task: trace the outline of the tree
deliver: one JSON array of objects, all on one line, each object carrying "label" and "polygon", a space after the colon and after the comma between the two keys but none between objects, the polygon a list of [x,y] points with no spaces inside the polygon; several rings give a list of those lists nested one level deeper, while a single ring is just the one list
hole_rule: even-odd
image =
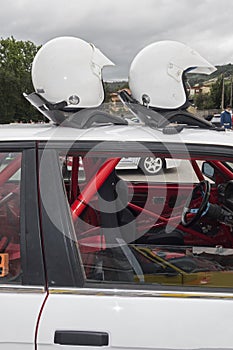
[{"label": "tree", "polygon": [[[222,73],[218,78],[216,82],[212,85],[210,93],[211,98],[213,102],[213,107],[211,108],[216,108],[218,109],[222,107],[221,105],[223,101],[223,107],[230,103],[231,97],[230,99],[231,89],[231,77],[227,77],[227,79]],[[224,83],[224,88],[223,89],[223,85]],[[224,78],[224,82],[223,81]]]},{"label": "tree", "polygon": [[128,82],[124,81],[115,81],[113,82],[104,82],[105,100],[107,102],[109,102],[111,99],[111,93],[116,92],[119,90],[123,89],[128,88]]},{"label": "tree", "polygon": [[12,37],[5,39],[1,38],[0,43],[0,123],[6,123],[17,120],[38,119],[40,114],[27,102],[23,96],[23,92],[29,93],[33,91],[33,88],[31,80],[31,68],[33,59],[39,48],[30,41],[18,41]]},{"label": "tree", "polygon": [[194,97],[194,103],[197,108],[202,110],[203,109],[212,109],[213,107],[213,102],[210,94],[206,94],[200,93]]}]

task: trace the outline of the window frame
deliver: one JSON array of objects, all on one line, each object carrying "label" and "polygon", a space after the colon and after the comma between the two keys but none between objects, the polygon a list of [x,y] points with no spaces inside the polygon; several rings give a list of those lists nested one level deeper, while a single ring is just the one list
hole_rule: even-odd
[{"label": "window frame", "polygon": [[[0,152],[22,152],[21,169],[20,194],[20,245],[22,276],[22,282],[16,286],[23,289],[26,286],[45,286],[45,276],[40,233],[40,217],[38,207],[37,173],[37,161],[36,142],[28,141],[17,141],[13,142],[0,142]],[[5,285],[13,286],[17,283],[4,281]],[[4,285],[0,284],[0,289]]]},{"label": "window frame", "polygon": [[[138,290],[146,290],[151,291],[155,290],[162,291],[170,290],[176,292],[194,292],[214,293],[219,292],[233,293],[233,288],[217,287],[205,287],[205,288],[197,286],[177,286],[156,285],[121,282],[101,282],[85,280],[84,273],[80,256],[73,253],[72,251],[73,256],[70,257],[66,256],[71,264],[76,263],[80,265],[75,269],[71,269],[72,273],[76,274],[76,282],[66,284],[62,282],[61,284],[57,283],[53,284],[49,283],[50,288],[59,288],[64,286],[68,288],[95,289],[101,290],[110,289]],[[230,158],[232,159],[232,147],[229,146],[185,144],[186,148],[191,155],[193,154],[201,160],[205,160],[208,156],[208,160],[220,158],[222,162]],[[67,149],[82,153],[87,152],[103,141],[78,141],[71,142],[63,141],[51,141],[47,142],[43,141],[39,143],[39,149],[41,153],[46,149],[51,151],[55,150],[57,151]],[[111,152],[111,157],[117,157],[121,151],[122,152],[132,151],[136,153],[136,150],[132,148],[132,142],[122,142],[108,141],[108,146],[111,145],[107,150],[103,148],[103,152]],[[141,142],[141,144],[148,148],[153,152],[157,152],[165,157],[169,155],[166,145],[160,142],[155,143],[149,142]],[[182,159],[183,144],[177,143],[169,144],[169,146],[178,157]],[[66,219],[70,220],[70,224],[72,227],[72,222],[67,199],[66,202],[66,210],[68,210],[68,216],[66,215]],[[61,171],[57,171],[57,178],[60,183],[63,182]],[[55,269],[55,264],[51,259],[49,264],[54,265],[54,271]],[[64,198],[66,198],[65,190],[63,185],[63,190]],[[70,251],[76,247],[71,245],[69,248]],[[67,243],[63,243],[63,250]],[[47,218],[44,223],[46,223]]]},{"label": "window frame", "polygon": [[[39,184],[40,206],[43,243],[47,282],[48,287],[82,287],[84,284],[84,270],[82,266],[79,254],[75,244],[76,240],[71,217],[70,210],[66,196],[59,160],[54,149],[40,149],[38,154],[39,160],[39,167],[38,171],[39,175]],[[58,213],[53,221],[51,219],[46,206],[51,204],[55,213]],[[43,194],[43,189],[45,188],[46,193],[48,188],[53,193],[53,197],[48,194],[47,200],[43,198],[47,193]],[[59,231],[60,223],[63,227],[63,232]],[[44,205],[44,200],[49,201]],[[53,250],[55,246],[57,250]]]}]

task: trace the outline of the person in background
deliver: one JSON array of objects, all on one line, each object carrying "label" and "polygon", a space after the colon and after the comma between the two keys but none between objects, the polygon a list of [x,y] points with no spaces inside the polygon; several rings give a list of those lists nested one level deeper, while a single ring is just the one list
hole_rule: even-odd
[{"label": "person in background", "polygon": [[226,106],[225,110],[221,113],[220,121],[221,125],[224,129],[231,129],[232,127],[232,121],[231,110],[231,106],[227,105],[229,106]]}]

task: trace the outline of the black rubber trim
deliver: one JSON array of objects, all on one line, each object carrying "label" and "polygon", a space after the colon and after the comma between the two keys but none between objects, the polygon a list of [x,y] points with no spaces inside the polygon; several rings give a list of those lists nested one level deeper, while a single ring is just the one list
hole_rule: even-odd
[{"label": "black rubber trim", "polygon": [[24,149],[28,149],[36,147],[35,146],[35,141],[24,141],[18,140],[20,141],[4,141],[0,142],[0,147],[2,152],[5,151],[23,151]]},{"label": "black rubber trim", "polygon": [[84,278],[82,266],[76,245],[77,243],[72,223],[69,205],[66,199],[66,194],[63,181],[57,152],[53,150],[45,150],[39,153],[40,163],[40,181],[39,179],[42,231],[48,287],[81,287],[84,283]]},{"label": "black rubber trim", "polygon": [[[124,153],[130,152],[130,156],[132,157],[134,152],[136,157],[140,151],[141,156],[148,151],[154,152],[158,152],[162,155],[170,157],[176,155],[181,158],[187,159],[188,152],[200,156],[207,156],[213,159],[218,159],[218,157],[225,158],[225,159],[232,158],[232,146],[222,145],[200,144],[171,143],[161,142],[155,142],[117,141],[71,141],[39,141],[38,147],[41,149],[53,149],[78,150],[81,152],[86,152],[91,149],[95,149],[95,155],[101,154],[101,152],[110,152],[112,157],[120,156]],[[138,146],[139,144],[143,145],[142,149],[138,151]],[[145,148],[144,152],[143,146]]]},{"label": "black rubber trim", "polygon": [[23,151],[21,174],[21,203],[20,207],[21,213],[20,227],[21,233],[21,257],[23,269],[23,285],[45,285],[45,278],[43,260],[41,245],[40,228],[40,224],[38,206],[37,174],[36,150],[34,147],[33,149],[28,149]]},{"label": "black rubber trim", "polygon": [[55,344],[66,345],[90,346],[96,346],[100,347],[103,346],[107,346],[109,343],[109,338],[108,333],[104,332],[81,331],[64,331],[60,330],[55,332],[54,341]]}]

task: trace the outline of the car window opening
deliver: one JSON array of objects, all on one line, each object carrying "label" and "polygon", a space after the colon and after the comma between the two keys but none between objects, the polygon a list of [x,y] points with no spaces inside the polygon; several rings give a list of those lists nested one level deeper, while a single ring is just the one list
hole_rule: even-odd
[{"label": "car window opening", "polygon": [[21,166],[21,153],[0,153],[0,219],[0,274],[0,283],[17,283],[21,282],[21,272],[20,249],[20,186],[21,178],[20,174]]},{"label": "car window opening", "polygon": [[[140,157],[85,157],[85,155],[73,153],[65,157],[60,155],[60,161],[77,240],[77,246],[80,252],[87,280],[102,283],[113,283],[120,282],[178,286],[215,287],[233,287],[233,238],[232,234],[233,216],[232,192],[233,174],[229,162],[225,163],[218,160],[200,160],[197,156],[187,160],[163,158],[164,163],[171,161],[175,164],[169,168],[161,168],[159,172],[150,176],[140,168]],[[213,173],[209,174],[210,168]]]}]

